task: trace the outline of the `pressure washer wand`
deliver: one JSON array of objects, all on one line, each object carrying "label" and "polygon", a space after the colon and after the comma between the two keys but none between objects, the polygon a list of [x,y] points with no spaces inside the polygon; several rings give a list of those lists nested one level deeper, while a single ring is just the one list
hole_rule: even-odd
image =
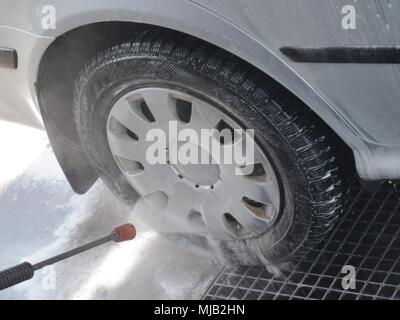
[{"label": "pressure washer wand", "polygon": [[37,263],[33,265],[29,262],[25,262],[0,272],[0,290],[2,290],[33,278],[34,272],[46,266],[51,265],[101,245],[111,241],[118,242],[128,241],[134,239],[136,235],[136,230],[133,224],[124,224],[113,229],[113,231],[108,235],[84,245],[66,252]]}]

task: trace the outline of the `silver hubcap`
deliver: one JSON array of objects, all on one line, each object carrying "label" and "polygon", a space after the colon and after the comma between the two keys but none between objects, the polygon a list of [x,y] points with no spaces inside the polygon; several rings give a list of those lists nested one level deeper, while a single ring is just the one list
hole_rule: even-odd
[{"label": "silver hubcap", "polygon": [[[108,117],[107,132],[109,146],[117,164],[130,184],[155,208],[170,217],[186,230],[201,234],[209,234],[218,239],[240,239],[257,236],[269,229],[276,219],[280,209],[280,194],[277,179],[270,163],[257,142],[254,149],[254,171],[247,175],[237,175],[237,164],[218,164],[173,164],[169,161],[165,164],[149,164],[146,158],[146,152],[153,141],[146,141],[146,135],[149,130],[158,128],[164,131],[167,137],[166,160],[170,157],[169,151],[181,144],[194,142],[179,142],[169,137],[169,121],[177,121],[178,132],[186,128],[194,129],[200,137],[200,129],[240,129],[239,124],[211,104],[188,94],[163,88],[145,88],[130,92],[119,99],[113,106]],[[242,143],[241,138],[220,142],[221,154],[224,148],[233,148],[236,143]]]}]

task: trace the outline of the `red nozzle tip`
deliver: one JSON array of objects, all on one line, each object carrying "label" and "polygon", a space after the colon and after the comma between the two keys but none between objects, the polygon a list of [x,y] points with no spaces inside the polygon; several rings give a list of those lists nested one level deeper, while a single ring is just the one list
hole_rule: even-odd
[{"label": "red nozzle tip", "polygon": [[117,236],[115,242],[119,242],[128,241],[134,239],[136,236],[136,229],[134,225],[132,224],[125,224],[114,228],[113,231],[113,232],[117,234]]}]

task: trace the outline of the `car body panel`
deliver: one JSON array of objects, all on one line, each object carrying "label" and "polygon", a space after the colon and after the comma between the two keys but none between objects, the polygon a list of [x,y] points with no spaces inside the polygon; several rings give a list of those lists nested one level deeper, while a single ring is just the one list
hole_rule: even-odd
[{"label": "car body panel", "polygon": [[[362,1],[356,4],[359,15],[357,19],[358,28],[354,30],[343,30],[341,23],[343,16],[340,10],[350,1],[320,1],[316,0],[300,1],[277,1],[253,0],[249,6],[245,1],[235,0],[220,1],[196,0],[195,1],[220,14],[263,43],[275,53],[279,55],[279,49],[286,46],[319,48],[330,47],[388,47],[400,45],[400,1]],[[290,66],[314,89],[329,100],[331,104],[345,119],[349,119],[364,140],[392,146],[400,146],[400,126],[396,125],[400,122],[400,93],[399,89],[400,65],[364,64],[305,64],[289,62]],[[393,129],[387,131],[387,125]],[[386,125],[382,127],[382,119]]]},{"label": "car body panel", "polygon": [[[0,112],[8,106],[14,108],[13,117],[19,114],[26,115],[22,108],[38,104],[34,88],[42,55],[53,40],[70,30],[84,25],[106,21],[128,21],[160,26],[192,35],[216,45],[236,55],[260,69],[279,82],[302,100],[312,109],[353,149],[359,175],[364,179],[400,178],[400,108],[397,104],[400,100],[400,66],[388,64],[313,64],[295,63],[281,53],[280,48],[286,46],[316,47],[339,46],[359,46],[368,47],[400,45],[400,25],[397,21],[400,14],[400,2],[387,0],[367,0],[353,3],[357,10],[357,30],[344,30],[341,26],[342,8],[349,1],[339,0],[255,0],[251,1],[231,0],[167,0],[101,0],[73,1],[52,0],[46,1],[0,0],[3,9],[0,13],[0,46],[16,49],[22,61],[17,70],[0,69],[0,81],[7,81],[7,87],[0,86]],[[56,29],[44,30],[41,24],[43,16],[42,7],[51,4],[56,10]],[[67,175],[70,170],[60,156],[60,163]],[[19,97],[16,101],[7,92]],[[22,118],[25,123],[29,113]]]},{"label": "car body panel", "polygon": [[0,119],[17,122],[38,128],[43,128],[41,117],[37,105],[35,85],[37,73],[37,68],[41,58],[46,49],[53,40],[53,37],[43,37],[11,28],[6,26],[0,26],[0,47],[13,48],[18,52],[18,69],[0,68]]}]

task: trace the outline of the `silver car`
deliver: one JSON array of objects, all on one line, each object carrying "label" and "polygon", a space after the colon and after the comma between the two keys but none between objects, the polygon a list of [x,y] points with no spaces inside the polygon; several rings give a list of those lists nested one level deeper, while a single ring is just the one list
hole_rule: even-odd
[{"label": "silver car", "polygon": [[[132,204],[140,197],[145,198],[161,218],[175,223],[175,231],[197,242],[213,244],[232,263],[256,264],[267,261],[280,262],[302,254],[321,240],[340,218],[345,206],[346,195],[352,180],[357,176],[366,182],[400,178],[400,2],[395,0],[217,0],[70,0],[0,0],[0,114],[3,119],[46,128],[53,149],[69,183],[77,193],[85,193],[99,177],[124,201]],[[172,163],[170,159],[172,147],[184,143],[168,134],[168,142],[161,152],[167,163],[150,163],[146,157],[149,147],[148,132],[153,129],[167,130],[172,122],[179,130],[231,132],[231,140],[225,137],[218,140],[220,150],[229,149],[243,140],[233,134],[244,129],[254,129],[254,162],[243,165],[225,163],[193,164]],[[248,164],[253,168],[237,175],[237,169],[245,169]]]}]

